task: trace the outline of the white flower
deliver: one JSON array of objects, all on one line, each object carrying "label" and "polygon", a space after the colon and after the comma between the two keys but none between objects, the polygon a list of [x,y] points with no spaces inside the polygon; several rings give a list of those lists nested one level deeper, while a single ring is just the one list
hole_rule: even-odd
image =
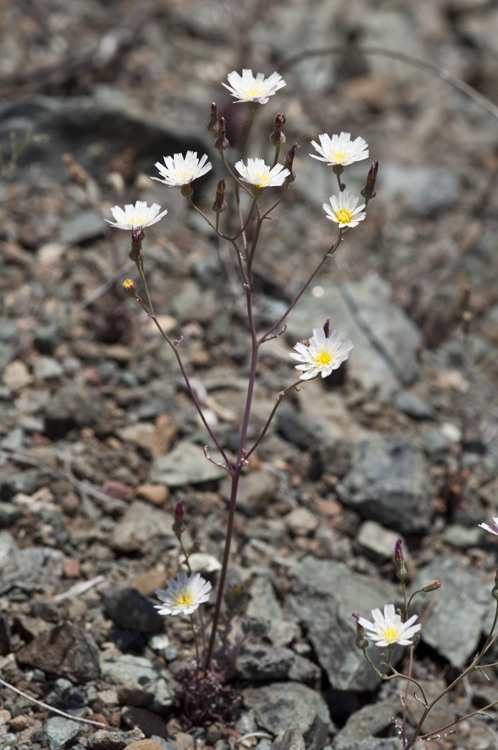
[{"label": "white flower", "polygon": [[259,158],[252,159],[248,158],[246,167],[242,161],[238,161],[235,166],[241,176],[242,181],[249,183],[261,188],[269,187],[280,186],[284,183],[286,177],[290,174],[289,170],[278,164],[271,168],[265,164],[264,160]]},{"label": "white flower", "polygon": [[206,163],[208,156],[205,154],[199,159],[196,152],[188,151],[185,157],[179,153],[172,156],[163,157],[166,166],[158,162],[154,164],[164,179],[153,177],[151,178],[173,187],[182,186],[188,184],[211,170],[212,166],[210,162]]},{"label": "white flower", "polygon": [[244,69],[241,77],[236,71],[231,72],[228,76],[229,85],[222,83],[229,91],[238,101],[233,103],[250,102],[264,104],[268,102],[270,96],[275,94],[277,90],[286,85],[286,83],[276,71],[266,80],[263,73],[259,73],[254,77],[251,69]]},{"label": "white flower", "polygon": [[384,607],[384,616],[378,608],[372,610],[374,624],[362,617],[358,618],[358,623],[366,629],[368,637],[374,638],[376,645],[385,647],[397,643],[401,645],[412,645],[411,639],[421,628],[421,624],[413,625],[418,615],[413,616],[403,624],[400,615],[396,614],[394,605],[387,603]]},{"label": "white flower", "polygon": [[116,223],[106,220],[112,226],[125,230],[141,229],[154,224],[167,214],[167,209],[158,214],[161,207],[157,204],[148,207],[146,202],[141,201],[137,201],[135,205],[129,204],[125,205],[124,211],[119,206],[115,206],[110,209]]},{"label": "white flower", "polygon": [[349,227],[355,227],[364,219],[366,215],[364,211],[366,204],[356,207],[359,200],[358,197],[351,195],[351,197],[346,189],[345,191],[341,192],[338,200],[335,195],[329,198],[331,205],[324,203],[323,208],[327,214],[327,218],[336,223],[342,228]]},{"label": "white flower", "polygon": [[155,592],[158,598],[165,603],[158,605],[154,605],[161,615],[190,614],[196,610],[200,604],[208,601],[212,587],[211,583],[202,578],[199,573],[194,573],[190,576],[185,572],[181,572],[178,576],[177,580],[171,579],[167,580],[168,588],[166,591],[159,589]]},{"label": "white flower", "polygon": [[341,132],[339,136],[335,134],[331,137],[326,134],[319,135],[320,145],[312,140],[312,144],[321,156],[310,154],[313,158],[327,163],[331,166],[336,165],[340,165],[345,166],[364,159],[368,158],[369,154],[368,146],[364,139],[358,136],[353,142],[349,133]]},{"label": "white flower", "polygon": [[294,348],[299,354],[290,353],[291,357],[301,362],[296,368],[305,372],[299,378],[307,381],[320,375],[324,378],[331,374],[333,370],[338,368],[348,357],[349,353],[353,347],[351,340],[341,341],[340,334],[333,330],[328,338],[322,328],[313,329],[313,335],[308,346],[300,342],[296,344]]},{"label": "white flower", "polygon": [[493,518],[494,523],[490,526],[484,523],[477,525],[481,528],[495,535],[498,535],[498,518],[494,517]]}]

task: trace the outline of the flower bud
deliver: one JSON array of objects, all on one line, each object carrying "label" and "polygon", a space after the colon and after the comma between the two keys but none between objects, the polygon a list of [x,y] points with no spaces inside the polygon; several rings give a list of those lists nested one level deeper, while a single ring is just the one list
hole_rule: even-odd
[{"label": "flower bud", "polygon": [[216,193],[216,197],[212,205],[212,210],[216,212],[221,212],[225,211],[227,207],[227,203],[224,199],[225,193],[225,180],[221,179],[218,183]]},{"label": "flower bud", "polygon": [[438,589],[441,588],[441,583],[439,579],[433,579],[422,587],[420,590],[423,592],[427,593]]},{"label": "flower bud", "polygon": [[493,588],[491,594],[494,599],[498,601],[498,570],[497,568],[495,575],[495,580]]},{"label": "flower bud", "polygon": [[193,194],[193,190],[190,183],[187,183],[181,186],[181,194],[185,197],[189,197]]},{"label": "flower bud", "polygon": [[211,105],[211,109],[210,120],[207,126],[207,130],[213,133],[217,131],[218,114],[218,110],[217,106],[214,101]]},{"label": "flower bud", "polygon": [[285,144],[286,140],[285,134],[283,134],[282,129],[286,121],[286,117],[284,113],[278,113],[274,119],[274,130],[270,136],[270,140],[272,144],[276,147],[280,147]]},{"label": "flower bud", "polygon": [[402,548],[402,539],[398,539],[395,545],[394,562],[395,564],[396,574],[400,581],[403,583],[406,577],[406,570],[403,551]]},{"label": "flower bud", "polygon": [[183,518],[184,520],[184,512],[182,502],[183,501],[179,500],[176,505],[174,514],[173,531],[179,540],[184,529]]},{"label": "flower bud", "polygon": [[376,180],[378,171],[379,161],[375,161],[372,165],[369,171],[367,176],[367,180],[365,186],[361,190],[361,195],[368,201],[376,196],[375,185]]},{"label": "flower bud", "polygon": [[295,143],[293,145],[287,154],[284,164],[284,168],[289,169],[290,175],[286,178],[287,182],[293,182],[296,178],[295,173],[292,168],[295,155],[298,147],[299,149],[299,144]]},{"label": "flower bud", "polygon": [[323,330],[326,338],[328,338],[330,333],[330,319],[327,319],[323,327]]},{"label": "flower bud", "polygon": [[355,618],[357,622],[356,626],[357,634],[356,645],[359,649],[364,650],[368,647],[368,641],[365,637],[365,629],[359,622],[360,615],[356,613],[353,613],[353,617]]},{"label": "flower bud", "polygon": [[123,289],[127,295],[133,298],[136,298],[138,293],[138,287],[135,281],[130,279],[126,279],[122,285]]},{"label": "flower bud", "polygon": [[130,259],[135,262],[141,261],[143,259],[142,244],[142,240],[144,235],[142,227],[138,226],[139,227],[133,227],[131,233],[131,244],[132,248],[129,254]]},{"label": "flower bud", "polygon": [[217,136],[214,141],[214,147],[220,150],[225,150],[229,145],[229,140],[225,137],[226,129],[226,121],[224,117],[221,117],[219,120],[215,129]]}]

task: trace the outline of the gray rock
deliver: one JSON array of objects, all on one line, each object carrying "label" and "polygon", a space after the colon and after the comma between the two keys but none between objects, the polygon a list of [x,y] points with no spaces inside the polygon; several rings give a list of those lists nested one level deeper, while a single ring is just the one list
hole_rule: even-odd
[{"label": "gray rock", "polygon": [[351,715],[342,729],[334,739],[333,746],[333,750],[346,750],[351,742],[359,741],[385,731],[391,724],[391,719],[401,713],[401,704],[398,696],[392,696],[386,700],[378,701],[374,704],[369,704],[363,707]]},{"label": "gray rock", "polygon": [[122,750],[133,742],[139,741],[145,737],[144,733],[139,728],[135,728],[127,732],[117,731],[99,730],[90,736],[87,741],[87,747],[91,750]]},{"label": "gray rock", "polygon": [[295,653],[294,659],[289,669],[288,678],[292,681],[303,683],[315,688],[319,687],[321,682],[322,672],[319,666],[308,658],[299,654]]},{"label": "gray rock", "polygon": [[44,591],[50,588],[54,588],[59,582],[62,576],[63,556],[61,551],[46,547],[18,549],[12,536],[6,531],[0,531],[0,594],[6,593],[15,586],[27,592],[31,593],[36,590]]},{"label": "gray rock", "polygon": [[154,711],[160,711],[174,704],[174,690],[167,680],[167,673],[161,668],[153,664],[147,658],[130,655],[125,655],[112,659],[101,659],[100,664],[102,675],[114,685],[130,685],[139,689],[154,693],[154,702],[148,707]]},{"label": "gray rock", "polygon": [[46,380],[54,379],[62,377],[64,373],[64,369],[57,360],[47,356],[41,356],[34,359],[32,365],[35,378]]},{"label": "gray rock", "polygon": [[408,391],[399,391],[394,398],[394,405],[402,412],[415,419],[434,419],[436,415],[434,408],[415,393]]},{"label": "gray rock", "polygon": [[61,228],[60,237],[61,242],[68,245],[76,245],[86,241],[98,238],[104,234],[105,225],[101,215],[90,209],[80,212],[64,221]]},{"label": "gray rock", "polygon": [[164,483],[171,487],[181,487],[188,484],[196,484],[225,478],[227,472],[209,461],[205,456],[202,448],[187,441],[180,441],[166,454],[155,458],[152,464],[149,476],[150,483]]},{"label": "gray rock", "polygon": [[143,553],[149,548],[152,540],[161,536],[169,547],[175,547],[177,541],[172,529],[174,518],[163,510],[155,507],[144,501],[134,500],[116,526],[112,535],[110,544],[116,550],[127,553],[139,551]]},{"label": "gray rock", "polygon": [[357,740],[350,738],[344,738],[337,741],[333,746],[333,750],[402,750],[402,746],[401,741],[397,738],[388,738],[367,737]]},{"label": "gray rock", "polygon": [[285,730],[280,732],[273,744],[271,746],[271,750],[305,750],[305,742],[301,733],[296,730]]},{"label": "gray rock", "polygon": [[[461,557],[453,555],[438,558],[420,571],[412,587],[414,591],[435,578],[441,581],[441,589],[437,591],[437,602],[421,632],[422,640],[436,650],[439,654],[447,659],[453,667],[462,668],[476,651],[483,628],[483,623],[491,600],[491,585],[482,583],[479,577],[462,563]],[[425,608],[428,602],[427,595],[419,594],[416,599],[417,606]],[[419,602],[424,597],[423,605]]]},{"label": "gray rock", "polygon": [[424,455],[407,437],[401,434],[375,436],[361,445],[353,459],[352,468],[337,487],[337,493],[341,501],[358,512],[365,518],[377,520],[382,525],[396,530],[403,534],[419,531],[428,527],[430,519],[430,487],[428,479],[428,469]]},{"label": "gray rock", "polygon": [[452,205],[459,198],[460,187],[458,178],[454,172],[441,167],[415,166],[393,163],[389,164],[384,162],[379,172],[378,185],[378,193],[382,195],[383,200],[391,200],[402,199],[411,210],[421,214],[430,214]]},{"label": "gray rock", "polygon": [[177,745],[176,745],[157,735],[152,735],[151,734],[150,739],[155,741],[159,743],[164,749],[165,750],[179,750]]},{"label": "gray rock", "polygon": [[[274,471],[263,468],[263,469],[252,471],[241,476],[238,489],[237,502],[237,509],[249,517],[255,517],[265,510],[267,506],[273,499],[278,489],[278,477]],[[223,498],[228,501],[230,496],[231,479],[228,475],[220,487],[220,493]]]},{"label": "gray rock", "polygon": [[302,635],[300,627],[296,622],[285,620],[272,620],[271,623],[270,630],[267,636],[270,641],[276,646],[289,646],[294,640],[298,640]]},{"label": "gray rock", "polygon": [[450,443],[447,437],[438,428],[430,428],[423,436],[422,441],[422,445],[425,452],[433,461],[438,461],[444,458],[449,448]]},{"label": "gray rock", "polygon": [[0,502],[0,529],[8,528],[14,525],[18,519],[24,515],[24,509],[7,502]]},{"label": "gray rock", "polygon": [[296,655],[291,649],[274,647],[264,643],[245,643],[237,660],[237,678],[248,680],[283,680],[287,678]]},{"label": "gray rock", "polygon": [[76,739],[83,727],[81,723],[69,720],[62,717],[57,716],[49,719],[46,723],[43,729],[42,739],[44,743],[48,744],[49,750],[60,750]]},{"label": "gray rock", "polygon": [[365,521],[360,528],[356,541],[357,552],[364,554],[375,562],[380,563],[393,558],[395,545],[399,536],[396,532],[386,529],[375,521]]},{"label": "gray rock", "polygon": [[[339,691],[360,691],[373,690],[379,682],[379,678],[368,664],[362,652],[356,648],[356,622],[352,615],[354,611],[370,619],[372,609],[382,606],[386,603],[400,603],[400,596],[397,587],[389,582],[371,579],[352,572],[342,563],[308,557],[291,569],[292,593],[289,603],[301,621],[314,648],[321,666],[327,673],[331,686]],[[376,650],[372,647],[368,654],[378,666]],[[394,661],[403,653],[394,651]]]},{"label": "gray rock", "polygon": [[[212,320],[216,313],[215,296],[214,289],[208,289],[207,291],[193,280],[188,280],[183,288],[171,301],[171,309],[174,316],[182,323],[189,322],[195,320],[201,323],[206,324]],[[207,226],[204,221],[204,226]]]},{"label": "gray rock", "polygon": [[452,524],[443,532],[443,541],[456,549],[464,550],[473,547],[479,547],[482,537],[482,531],[477,525],[469,528],[458,524]]},{"label": "gray rock", "polygon": [[249,590],[250,600],[246,613],[248,617],[266,621],[282,620],[282,610],[277,598],[272,584],[269,578],[264,576],[256,576],[252,582]]},{"label": "gray rock", "polygon": [[157,633],[162,631],[164,627],[164,619],[158,612],[150,601],[138,591],[131,587],[117,587],[106,591],[104,595],[104,603],[107,615],[121,628],[143,633]]},{"label": "gray rock", "polygon": [[69,383],[56,391],[45,406],[45,427],[47,436],[53,439],[62,438],[71,430],[75,428],[89,427],[98,428],[103,427],[108,432],[110,415],[100,396],[90,389],[80,384]]},{"label": "gray rock", "polygon": [[39,489],[47,484],[52,478],[52,474],[36,468],[32,468],[9,476],[5,473],[0,482],[0,497],[4,500],[8,500],[18,493],[28,495],[32,495]]},{"label": "gray rock", "polygon": [[334,731],[334,727],[331,721],[326,703],[319,692],[313,690],[299,683],[287,682],[277,683],[262,687],[246,689],[243,693],[244,704],[253,709],[259,726],[274,734],[284,731],[295,730],[302,734],[307,750],[322,750],[328,733]]}]

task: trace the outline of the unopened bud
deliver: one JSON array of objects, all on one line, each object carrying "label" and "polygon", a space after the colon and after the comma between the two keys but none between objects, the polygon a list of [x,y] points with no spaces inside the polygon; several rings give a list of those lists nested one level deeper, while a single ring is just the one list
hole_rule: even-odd
[{"label": "unopened bud", "polygon": [[300,145],[295,142],[287,154],[284,164],[284,168],[289,169],[290,175],[286,178],[287,182],[293,182],[296,178],[295,172],[293,170],[293,163],[296,152]]},{"label": "unopened bud", "polygon": [[365,628],[359,623],[360,615],[354,612],[352,616],[356,619],[356,630],[357,632],[356,645],[359,649],[364,650],[368,647],[368,641],[365,636]]},{"label": "unopened bud", "polygon": [[304,345],[304,346],[309,347],[309,339],[303,339],[299,341]]},{"label": "unopened bud", "polygon": [[396,574],[400,581],[403,583],[406,577],[406,570],[403,551],[402,546],[402,539],[398,539],[395,545],[394,561],[396,570]]},{"label": "unopened bud", "polygon": [[173,531],[179,540],[184,529],[183,521],[184,517],[184,512],[183,507],[181,499],[176,505],[174,514]]},{"label": "unopened bud", "polygon": [[190,183],[187,183],[181,186],[181,194],[185,197],[189,197],[193,194],[193,190]]},{"label": "unopened bud", "polygon": [[126,279],[122,285],[123,289],[128,296],[135,298],[137,297],[138,289],[136,282],[130,279]]},{"label": "unopened bud", "polygon": [[376,180],[378,171],[379,161],[375,161],[372,165],[369,171],[367,176],[367,180],[365,186],[361,190],[361,195],[368,201],[376,196],[375,185]]},{"label": "unopened bud", "polygon": [[491,594],[494,599],[498,601],[498,570],[497,568],[495,575],[495,580],[493,588]]},{"label": "unopened bud", "polygon": [[139,227],[133,227],[131,233],[131,242],[132,248],[129,254],[130,259],[135,262],[141,261],[143,258],[142,245],[143,233],[143,229],[140,225]]},{"label": "unopened bud", "polygon": [[227,203],[224,199],[225,193],[225,180],[221,179],[218,183],[216,193],[216,197],[212,205],[212,210],[216,212],[221,212],[225,211],[227,207]]},{"label": "unopened bud", "polygon": [[286,117],[284,113],[279,113],[275,116],[273,125],[274,129],[270,136],[270,140],[272,144],[276,147],[280,147],[285,144],[286,140],[286,136],[282,131],[283,125],[284,127],[286,121]]},{"label": "unopened bud", "polygon": [[218,110],[217,106],[214,101],[211,105],[211,109],[210,120],[207,126],[207,130],[214,133],[217,129],[218,117]]},{"label": "unopened bud", "polygon": [[441,588],[441,583],[439,579],[433,579],[422,587],[420,591],[427,593],[438,589]]},{"label": "unopened bud", "polygon": [[330,333],[330,319],[327,319],[323,327],[323,330],[326,338],[328,338]]},{"label": "unopened bud", "polygon": [[218,122],[214,132],[216,132],[217,136],[214,141],[214,148],[221,150],[225,150],[229,145],[229,140],[225,137],[226,129],[226,121],[224,117],[221,117]]}]

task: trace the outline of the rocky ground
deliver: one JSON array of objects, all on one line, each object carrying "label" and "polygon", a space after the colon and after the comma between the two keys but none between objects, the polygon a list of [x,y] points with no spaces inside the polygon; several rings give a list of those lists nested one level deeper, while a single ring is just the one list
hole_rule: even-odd
[{"label": "rocky ground", "polygon": [[[487,0],[220,2],[201,0],[97,3],[5,1],[1,17],[0,140],[4,162],[0,187],[0,361],[0,677],[31,697],[76,716],[109,723],[111,732],[55,715],[6,687],[0,687],[0,747],[117,750],[147,737],[167,748],[230,747],[391,750],[401,747],[391,720],[402,715],[396,684],[380,684],[356,647],[354,610],[369,618],[372,608],[403,601],[391,565],[395,540],[403,537],[411,590],[436,577],[443,588],[417,601],[424,625],[413,672],[431,696],[446,686],[482,646],[495,609],[491,594],[497,561],[497,539],[477,527],[498,514],[498,384],[497,145],[497,7]],[[228,120],[229,162],[237,160],[247,113],[220,85],[231,70],[280,71],[288,83],[258,114],[252,155],[268,156],[274,114],[286,111],[288,142],[301,144],[295,163],[297,181],[262,238],[255,267],[258,326],[277,320],[332,240],[321,204],[337,189],[329,168],[309,158],[310,142],[320,134],[344,131],[363,136],[380,165],[377,198],[293,312],[285,335],[267,344],[260,362],[250,438],[256,437],[281,389],[293,382],[291,347],[327,318],[355,343],[346,368],[327,381],[313,382],[286,401],[243,477],[229,579],[248,593],[247,616],[270,622],[265,639],[245,642],[233,684],[242,697],[226,726],[190,727],[175,706],[175,674],[195,656],[187,620],[157,616],[153,592],[180,569],[179,547],[171,527],[175,502],[185,502],[187,546],[196,545],[195,566],[216,583],[226,524],[228,486],[222,472],[204,459],[202,447],[207,441],[172,355],[144,314],[121,290],[121,281],[133,274],[128,235],[105,224],[111,206],[141,199],[168,209],[167,218],[146,232],[146,267],[156,308],[167,331],[184,338],[181,353],[218,438],[228,452],[235,450],[249,364],[249,347],[235,264],[178,191],[148,179],[163,156],[190,149],[209,154],[215,169],[195,185],[194,199],[208,212],[223,171],[206,127],[212,100]],[[497,672],[474,676],[443,701],[427,732],[498,699]],[[496,710],[466,722],[439,747],[484,750],[498,746]],[[399,51],[452,71],[492,102],[484,106],[429,72],[374,53],[373,46]],[[348,187],[357,192],[364,183],[368,161],[347,170]],[[9,171],[12,132],[19,147],[29,127],[27,148]],[[331,54],[296,59],[296,52],[333,47]],[[422,707],[412,698],[407,711],[412,725]],[[280,745],[276,735],[293,730]]]}]

